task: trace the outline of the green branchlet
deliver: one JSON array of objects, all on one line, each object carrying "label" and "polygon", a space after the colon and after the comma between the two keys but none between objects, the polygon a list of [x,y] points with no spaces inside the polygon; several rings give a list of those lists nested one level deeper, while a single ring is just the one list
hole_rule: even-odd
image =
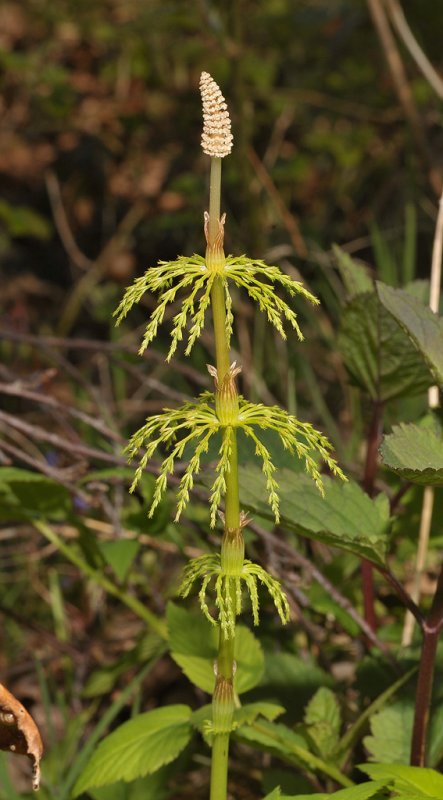
[{"label": "green branchlet", "polygon": [[158,266],[151,268],[127,289],[122,300],[115,313],[118,325],[134,305],[138,303],[147,291],[158,295],[158,305],[152,313],[141,344],[139,352],[143,352],[157,335],[159,325],[163,322],[167,307],[185,292],[179,312],[173,318],[171,334],[171,344],[167,357],[167,362],[172,358],[188,323],[190,324],[185,354],[189,355],[204,326],[206,311],[210,303],[211,288],[216,277],[220,276],[223,281],[227,305],[226,336],[228,342],[232,329],[232,305],[228,287],[229,281],[246,291],[282,337],[286,338],[283,324],[285,320],[294,328],[300,340],[304,339],[295,313],[277,293],[277,287],[283,288],[292,298],[297,293],[316,305],[318,301],[301,283],[292,279],[275,266],[267,266],[263,261],[249,258],[244,255],[239,257],[230,256],[226,258],[217,251],[218,257],[208,261],[200,256],[182,257],[170,262],[159,262]]},{"label": "green branchlet", "polygon": [[126,450],[130,461],[145,447],[139,462],[131,489],[134,490],[148,462],[162,443],[171,448],[161,467],[156,483],[149,515],[152,516],[166,489],[168,476],[173,473],[176,460],[182,458],[185,448],[189,447],[192,453],[178,488],[176,522],[189,502],[190,491],[200,470],[201,457],[207,452],[211,438],[219,431],[223,437],[215,470],[216,476],[211,488],[210,505],[211,527],[215,527],[217,510],[226,491],[226,475],[229,470],[233,428],[241,431],[254,442],[256,454],[261,461],[268,492],[268,500],[276,521],[279,522],[279,504],[278,483],[274,475],[276,469],[269,451],[259,437],[257,429],[274,431],[286,450],[304,460],[306,469],[322,493],[324,488],[316,456],[321,457],[332,473],[345,480],[345,476],[330,453],[331,445],[326,437],[309,423],[303,422],[277,406],[271,407],[246,401],[243,397],[238,396],[238,417],[226,426],[222,423],[216,413],[214,393],[205,392],[194,402],[189,402],[177,409],[166,409],[160,414],[152,416],[131,438]]},{"label": "green branchlet", "polygon": [[[288,602],[279,582],[270,575],[260,566],[248,560],[244,561],[240,573],[230,574],[223,571],[221,564],[221,556],[217,555],[205,555],[190,561],[185,568],[183,579],[179,592],[184,597],[188,596],[195,582],[201,581],[201,587],[198,595],[201,609],[206,618],[214,625],[219,624],[226,638],[234,637],[235,627],[235,620],[242,610],[242,581],[250,597],[254,625],[259,625],[259,603],[257,582],[261,583],[268,590],[283,624],[289,622],[290,612]],[[207,592],[212,581],[214,583],[215,605],[218,610],[217,619],[213,617],[208,607]]]}]

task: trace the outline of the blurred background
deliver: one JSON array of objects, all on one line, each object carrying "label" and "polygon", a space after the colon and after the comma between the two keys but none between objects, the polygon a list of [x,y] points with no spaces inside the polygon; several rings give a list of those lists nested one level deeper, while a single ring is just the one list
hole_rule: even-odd
[{"label": "blurred background", "polygon": [[[139,337],[156,299],[147,297],[117,331],[112,316],[126,285],[159,260],[204,251],[203,217],[208,195],[208,160],[201,150],[200,74],[204,69],[218,81],[231,112],[235,147],[223,166],[223,208],[227,213],[226,252],[265,259],[303,282],[321,298],[322,310],[299,308],[306,343],[279,341],[267,332],[266,323],[243,296],[234,296],[236,319],[234,353],[243,365],[242,390],[251,399],[283,405],[324,429],[349,471],[359,474],[367,418],[346,375],[335,339],[343,294],[332,244],[368,264],[373,274],[395,285],[428,277],[443,166],[443,56],[442,51],[443,5],[432,0],[247,0],[4,0],[0,6],[0,390],[1,528],[0,673],[5,683],[32,708],[44,730],[49,752],[45,798],[68,798],[75,777],[60,789],[91,726],[128,683],[156,643],[146,639],[145,623],[88,574],[87,565],[111,574],[133,596],[139,596],[161,619],[168,597],[174,597],[185,557],[201,551],[207,510],[202,502],[179,530],[171,524],[172,500],[165,501],[152,521],[146,520],[146,502],[152,492],[152,477],[147,474],[141,497],[127,497],[130,474],[120,453],[127,438],[149,414],[193,396],[210,385],[205,366],[213,350],[208,330],[190,360],[178,355],[172,367],[164,364],[167,330],[142,360],[136,356]],[[179,699],[190,691],[171,660],[156,665],[137,696],[142,709]],[[332,661],[348,664],[355,629],[346,617],[337,624]],[[69,550],[65,554],[28,520],[34,512],[51,519]],[[176,787],[173,798],[206,796],[198,760],[187,783]],[[8,799],[27,792],[27,779],[15,775],[12,787],[3,761],[0,788]],[[326,594],[314,585],[310,606],[315,623],[331,612]],[[286,647],[309,650],[313,633],[308,627]],[[325,561],[341,580],[356,564],[342,555],[341,566]],[[238,797],[249,798],[249,781],[238,775]],[[84,566],[72,562],[75,542]],[[413,413],[405,401],[401,418]],[[426,408],[424,395],[412,406]]]}]

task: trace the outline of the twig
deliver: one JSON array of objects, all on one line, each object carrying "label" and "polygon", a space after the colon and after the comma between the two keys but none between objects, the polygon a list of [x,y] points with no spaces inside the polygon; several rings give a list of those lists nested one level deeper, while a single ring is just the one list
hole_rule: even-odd
[{"label": "twig", "polygon": [[124,443],[124,439],[104,424],[102,420],[91,416],[73,407],[61,403],[51,396],[40,392],[36,392],[26,388],[26,384],[21,380],[16,380],[9,384],[0,383],[0,393],[27,399],[34,401],[53,410],[64,412],[83,422],[108,438],[119,444]]},{"label": "twig", "polygon": [[[44,347],[61,349],[105,351],[111,353],[120,351],[137,354],[139,348],[135,345],[125,343],[123,339],[115,342],[108,342],[90,339],[35,335],[8,329],[0,328],[0,339],[3,338],[18,342],[25,342],[40,348]],[[197,384],[205,388],[209,387],[209,379],[195,370],[189,365],[174,361],[174,369],[182,374]],[[144,352],[142,358],[164,364],[164,356],[153,349]],[[131,339],[135,338],[131,334]]]},{"label": "twig", "polygon": [[443,99],[443,81],[430,62],[417,41],[410,28],[401,6],[399,0],[386,0],[387,5],[392,21],[395,26],[398,33],[418,67],[430,85],[434,90],[440,99]]},{"label": "twig", "polygon": [[90,270],[94,265],[94,261],[88,258],[79,248],[75,240],[69,225],[62,198],[59,181],[54,171],[48,170],[45,175],[45,180],[55,225],[65,249],[71,260],[74,264],[84,271]]},{"label": "twig", "polygon": [[268,171],[252,147],[248,148],[248,157],[261,183],[268,193],[281,219],[289,234],[295,251],[300,258],[306,258],[308,254],[307,247],[300,231],[299,223],[296,217],[288,210],[281,197]]},{"label": "twig", "polygon": [[433,171],[433,166],[422,124],[422,118],[417,110],[407,78],[403,63],[399,52],[383,5],[381,0],[366,0],[381,42],[385,56],[399,100],[406,116],[410,123],[412,132],[418,150],[429,169],[429,179],[433,189],[438,195],[441,190],[441,182]]},{"label": "twig", "polygon": [[134,229],[145,215],[147,210],[147,205],[145,201],[137,201],[129,210],[120,223],[115,233],[103,249],[91,268],[82,277],[75,286],[69,298],[59,323],[59,330],[64,336],[71,330],[83,303],[104,274],[111,255],[125,242]]}]

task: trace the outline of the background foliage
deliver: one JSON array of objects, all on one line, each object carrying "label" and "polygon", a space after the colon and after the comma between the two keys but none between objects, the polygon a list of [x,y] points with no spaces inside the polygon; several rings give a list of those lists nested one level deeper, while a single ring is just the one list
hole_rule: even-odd
[{"label": "background foliage", "polygon": [[[425,410],[429,373],[373,288],[374,276],[397,288],[414,280],[412,294],[426,302],[442,144],[442,104],[402,44],[398,44],[415,118],[408,119],[386,64],[368,5],[362,0],[235,0],[231,2],[29,0],[25,3],[5,2],[0,6],[0,307],[2,326],[0,369],[0,577],[3,585],[0,663],[2,680],[32,711],[42,728],[46,746],[43,798],[68,798],[97,741],[120,721],[168,704],[198,708],[207,701],[213,644],[208,635],[203,655],[194,642],[196,619],[176,621],[175,597],[185,559],[206,552],[208,535],[205,486],[199,485],[181,526],[172,525],[173,497],[169,494],[150,521],[146,512],[153,492],[155,461],[132,497],[126,492],[133,475],[121,454],[129,435],[151,414],[187,400],[211,385],[204,366],[211,358],[211,337],[205,333],[188,360],[179,355],[166,366],[167,335],[139,360],[136,347],[155,299],[149,298],[116,333],[112,315],[128,282],[159,260],[203,251],[202,215],[207,201],[207,162],[200,150],[201,111],[197,88],[202,69],[214,75],[230,104],[235,146],[224,173],[227,251],[277,263],[321,298],[321,309],[297,308],[306,342],[276,340],[243,294],[235,295],[234,353],[243,367],[242,392],[253,401],[282,405],[327,433],[348,476],[361,483],[372,402],[385,402],[384,427],[418,421]],[[407,651],[399,649],[404,611],[389,585],[376,577],[378,630],[371,642],[363,634],[358,554],[383,562],[389,551],[392,569],[407,587],[413,571],[422,489],[381,468],[375,486],[385,491],[396,514],[389,542],[386,537],[389,514],[387,498],[369,501],[361,520],[352,511],[359,486],[330,490],[336,515],[326,531],[302,477],[293,489],[298,465],[279,453],[270,435],[269,447],[282,469],[282,529],[272,530],[247,442],[241,448],[243,500],[257,523],[249,534],[251,552],[286,583],[294,624],[280,632],[271,610],[263,614],[259,641],[251,635],[243,657],[246,703],[274,702],[257,729],[237,738],[232,757],[232,793],[237,798],[260,798],[280,783],[283,795],[340,788],[333,775],[313,770],[308,754],[345,768],[354,781],[363,779],[353,766],[367,759],[382,761],[389,730],[399,735],[389,754],[393,762],[406,763],[412,715],[413,683],[364,719],[348,749],[340,749],[347,729],[417,660],[418,636]],[[207,797],[208,752],[194,723],[184,722],[177,713],[186,746],[176,764],[129,785],[91,791],[92,800]],[[430,0],[402,3],[411,28],[436,69],[442,71],[441,38],[443,8]],[[13,799],[28,793],[27,765],[10,758],[1,760],[0,793]],[[424,604],[433,592],[441,543],[441,492],[437,490]],[[436,687],[430,766],[439,767],[443,753],[440,724],[443,696]],[[376,319],[383,329],[375,351],[360,345],[371,341]],[[273,717],[278,704],[287,709],[283,718],[286,734]],[[172,655],[165,653],[168,622]],[[349,255],[366,263],[359,272]],[[355,545],[364,523],[366,541]],[[435,482],[441,485],[441,461]]]}]

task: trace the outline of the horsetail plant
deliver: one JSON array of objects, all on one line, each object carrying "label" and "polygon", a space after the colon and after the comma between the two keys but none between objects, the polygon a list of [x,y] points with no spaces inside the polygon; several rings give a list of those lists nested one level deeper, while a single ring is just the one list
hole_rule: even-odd
[{"label": "horsetail plant", "polygon": [[[219,512],[224,527],[220,554],[202,556],[191,561],[185,569],[180,592],[185,598],[196,583],[200,586],[198,597],[203,615],[219,629],[218,653],[214,669],[216,677],[212,703],[212,719],[205,725],[212,745],[210,800],[226,800],[229,741],[236,704],[234,646],[237,616],[241,613],[244,587],[250,599],[254,625],[259,621],[258,583],[268,590],[283,624],[289,621],[289,605],[280,583],[260,566],[245,558],[243,529],[250,522],[240,507],[237,448],[237,432],[241,430],[253,442],[265,476],[269,503],[277,523],[279,519],[279,487],[271,454],[262,439],[261,431],[270,430],[277,435],[286,450],[304,460],[306,470],[322,493],[323,487],[318,461],[319,456],[334,475],[345,478],[331,454],[330,441],[313,427],[280,408],[251,403],[237,393],[236,379],[242,369],[230,360],[230,341],[233,329],[233,316],[230,283],[245,290],[281,336],[286,339],[284,325],[286,321],[303,340],[294,310],[277,292],[285,290],[291,299],[298,294],[315,305],[319,302],[301,283],[291,279],[276,267],[246,256],[224,256],[225,214],[220,213],[222,159],[231,152],[233,139],[227,106],[219,87],[208,73],[202,72],[200,83],[204,120],[202,146],[204,153],[210,157],[210,183],[209,212],[204,213],[204,231],[207,243],[205,256],[182,257],[150,269],[127,290],[116,312],[119,323],[147,291],[158,294],[158,305],[151,315],[140,348],[141,354],[156,336],[168,306],[181,297],[181,307],[173,319],[167,362],[172,358],[187,329],[186,356],[190,353],[205,324],[206,312],[211,305],[215,346],[216,366],[207,366],[214,383],[214,391],[202,393],[197,400],[148,418],[145,425],[132,436],[127,448],[128,459],[140,456],[131,490],[135,488],[148,462],[161,445],[169,448],[157,478],[149,515],[153,514],[167,488],[168,478],[173,472],[176,459],[182,459],[186,447],[193,453],[178,487],[176,522],[185,510],[204,455],[214,434],[222,435],[210,498],[210,527],[215,527]],[[219,509],[224,499],[224,513]]]}]

